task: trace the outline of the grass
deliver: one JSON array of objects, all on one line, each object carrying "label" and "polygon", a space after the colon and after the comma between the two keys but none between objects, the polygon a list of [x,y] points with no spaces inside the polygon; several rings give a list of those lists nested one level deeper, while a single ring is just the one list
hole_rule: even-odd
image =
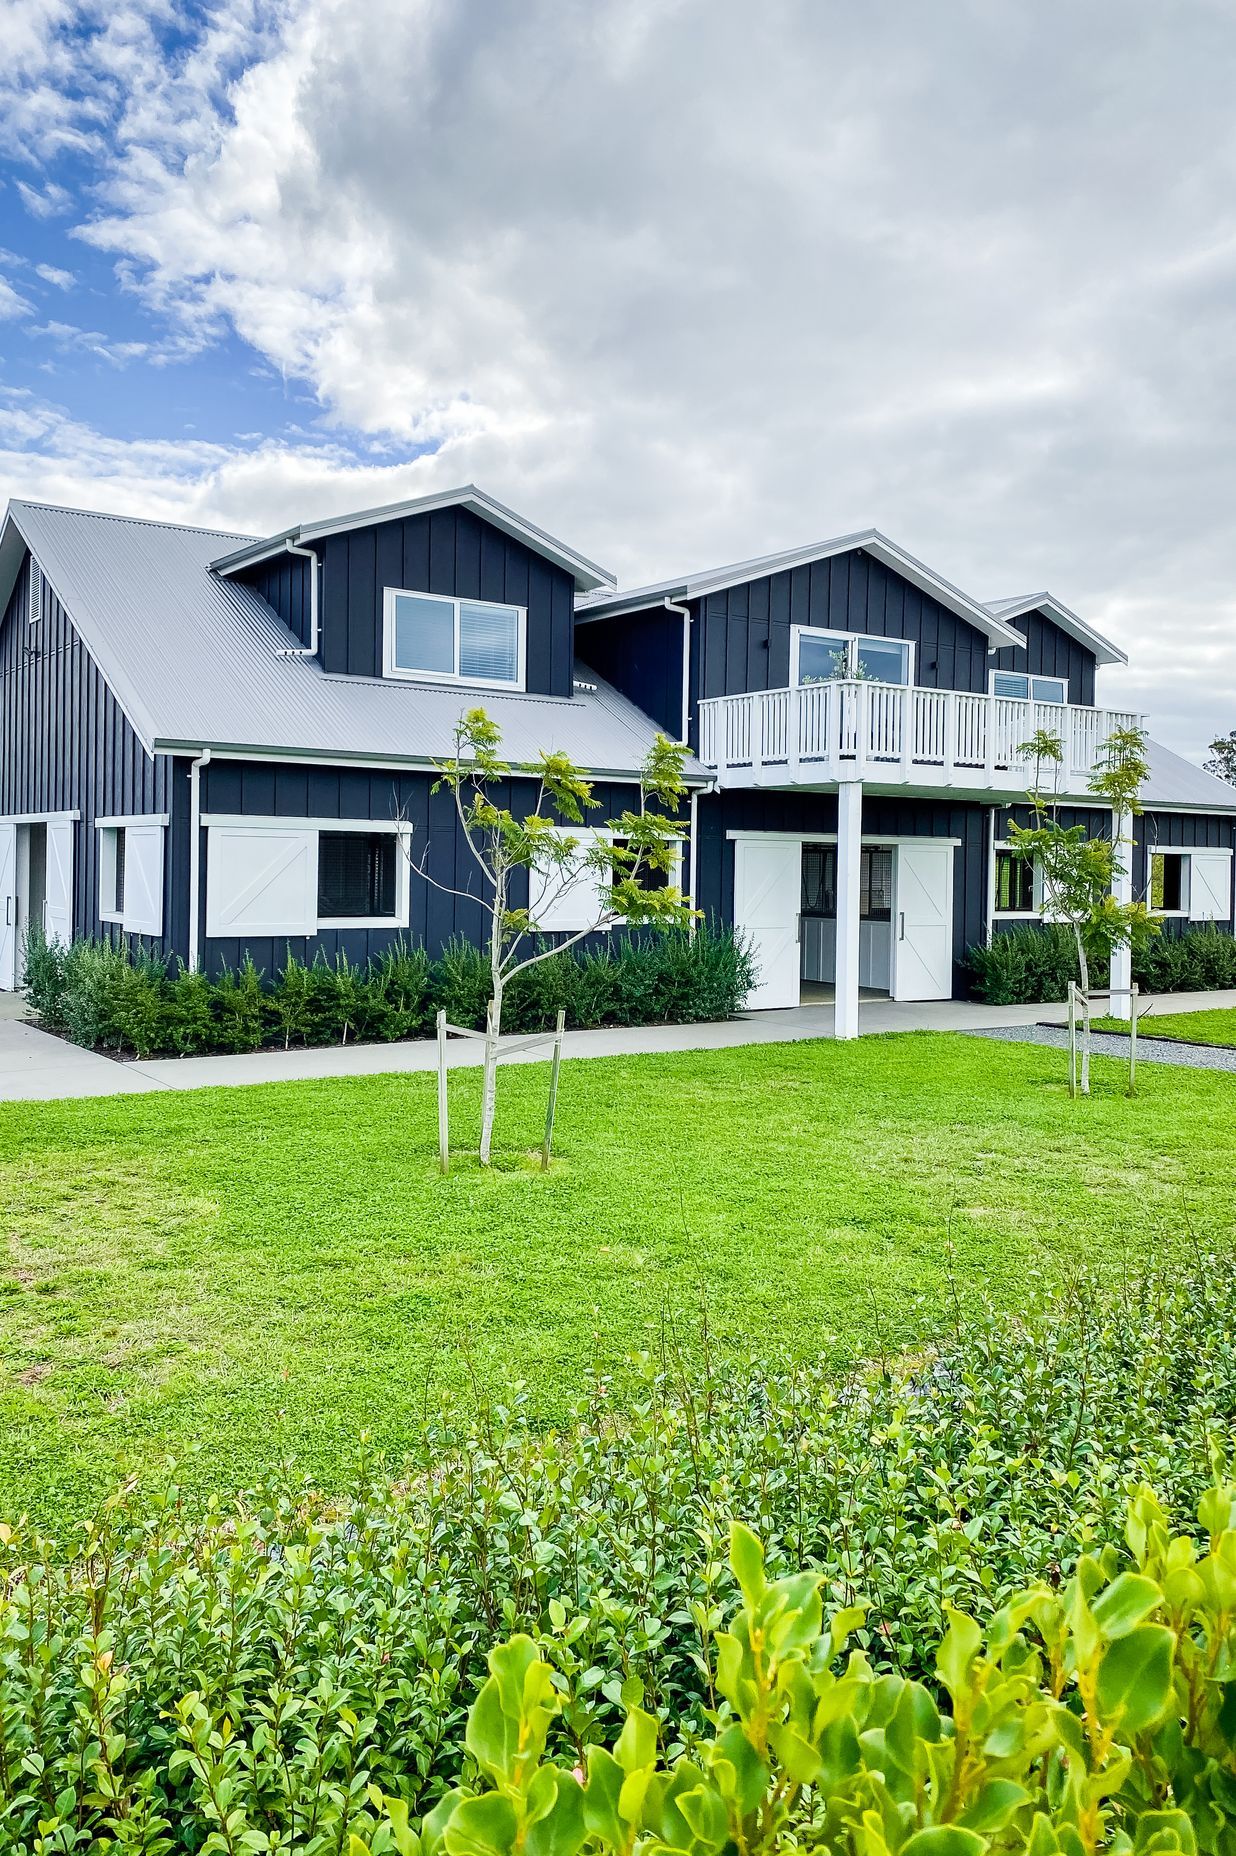
[{"label": "grass", "polygon": [[[531,1162],[545,1107],[541,1066],[506,1070],[499,1103],[501,1164],[489,1174],[463,1160],[446,1181],[436,1175],[434,1079],[386,1077],[0,1107],[0,1517],[23,1509],[58,1527],[79,1518],[122,1469],[148,1473],[173,1453],[190,1487],[239,1486],[288,1456],[328,1483],[346,1474],[361,1427],[396,1454],[409,1445],[438,1399],[527,1382],[534,1413],[552,1422],[596,1369],[612,1369],[659,1338],[666,1318],[690,1336],[706,1301],[712,1345],[846,1355],[909,1346],[941,1329],[956,1295],[1016,1302],[1031,1272],[1061,1273],[1083,1257],[1114,1270],[1165,1246],[1231,1239],[1236,1221],[1236,1151],[1230,1138],[1234,1083],[1227,1076],[1151,1067],[1136,1100],[1123,1097],[1123,1066],[1096,1061],[1096,1096],[1069,1103],[1060,1052],[955,1036],[919,1035],[568,1063],[559,1106],[560,1160],[547,1178]],[[456,1139],[471,1137],[480,1092],[475,1071],[452,1076]]]},{"label": "grass", "polygon": [[[1201,1044],[1236,1047],[1236,1008],[1206,1011],[1162,1013],[1152,1010],[1142,1012],[1139,1017],[1139,1035],[1168,1037]],[[1093,1019],[1093,1029],[1113,1032],[1128,1033],[1127,1021],[1105,1017]]]}]

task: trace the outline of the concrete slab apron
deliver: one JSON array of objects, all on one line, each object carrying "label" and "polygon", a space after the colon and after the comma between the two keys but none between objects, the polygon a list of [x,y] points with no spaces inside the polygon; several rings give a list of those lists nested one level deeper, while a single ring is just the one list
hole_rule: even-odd
[{"label": "concrete slab apron", "polygon": [[25,1023],[7,1017],[0,1020],[0,1100],[39,1100],[155,1092],[163,1086],[156,1079],[144,1076],[136,1068],[80,1048]]}]

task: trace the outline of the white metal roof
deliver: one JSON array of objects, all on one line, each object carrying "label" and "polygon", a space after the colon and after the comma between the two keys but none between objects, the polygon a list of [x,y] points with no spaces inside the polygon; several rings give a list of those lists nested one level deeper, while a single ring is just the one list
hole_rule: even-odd
[{"label": "white metal roof", "polygon": [[807,546],[755,558],[676,579],[663,581],[622,592],[597,592],[580,597],[575,604],[579,621],[634,611],[669,598],[687,601],[749,581],[861,548],[985,634],[994,646],[1024,648],[1024,639],[989,608],[976,601],[873,528]]},{"label": "white metal roof", "polygon": [[573,575],[577,593],[615,586],[615,575],[573,550],[474,486],[468,486],[312,523],[302,524],[262,540],[247,539],[244,546],[219,555],[210,565],[226,576],[282,551],[288,541],[311,546],[314,541],[339,532],[452,507],[466,507],[497,528]]},{"label": "white metal roof", "polygon": [[[255,589],[211,571],[211,563],[240,538],[231,534],[14,501],[0,536],[0,591],[13,584],[28,545],[140,738],[150,750],[206,747],[261,753],[428,765],[451,753],[455,723],[465,709],[482,704],[503,730],[502,754],[513,763],[532,763],[543,750],[561,750],[592,773],[629,776],[639,768],[657,732],[649,718],[589,669],[579,671],[583,686],[570,698],[329,675],[316,660],[279,655],[300,642]],[[706,778],[696,762],[690,762],[691,778]]]},{"label": "white metal roof", "polygon": [[1152,741],[1147,745],[1150,774],[1142,793],[1142,803],[1145,810],[1164,809],[1236,813],[1236,788],[1210,774],[1158,743]]},{"label": "white metal roof", "polygon": [[1031,595],[988,602],[988,610],[1005,622],[1033,611],[1043,611],[1063,630],[1073,636],[1094,654],[1097,664],[1128,664],[1127,654],[1097,631],[1047,591]]}]

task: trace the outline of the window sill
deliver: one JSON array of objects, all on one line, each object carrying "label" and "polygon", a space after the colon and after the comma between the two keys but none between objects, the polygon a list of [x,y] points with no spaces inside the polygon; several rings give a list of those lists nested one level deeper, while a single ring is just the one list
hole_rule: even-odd
[{"label": "window sill", "polygon": [[525,693],[525,680],[501,680],[466,677],[450,673],[422,671],[402,668],[391,665],[385,669],[385,679],[457,688],[472,688],[514,693]]},{"label": "window sill", "polygon": [[1050,920],[1037,910],[1025,911],[993,911],[993,922],[1029,921]]},{"label": "window sill", "polygon": [[112,925],[124,926],[124,918],[122,913],[112,912],[100,911],[100,920],[104,923]]},{"label": "window sill", "polygon": [[397,915],[384,915],[386,916],[318,918],[314,931],[379,928],[398,930],[408,928],[407,920]]}]

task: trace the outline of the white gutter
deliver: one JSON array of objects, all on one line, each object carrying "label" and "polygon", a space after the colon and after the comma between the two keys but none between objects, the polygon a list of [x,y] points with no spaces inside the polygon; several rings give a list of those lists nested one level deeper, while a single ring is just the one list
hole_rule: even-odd
[{"label": "white gutter", "polygon": [[199,917],[200,913],[200,839],[201,829],[200,770],[212,760],[212,750],[207,746],[191,763],[189,771],[190,793],[189,924],[188,951],[188,971],[199,971],[200,961]]},{"label": "white gutter", "polygon": [[306,647],[281,649],[277,654],[281,657],[288,658],[317,657],[319,642],[319,565],[317,552],[311,548],[285,541],[284,546],[287,553],[309,559],[312,564],[310,575],[310,641]]},{"label": "white gutter", "polygon": [[689,744],[690,712],[690,692],[691,634],[692,614],[688,606],[676,602],[667,595],[663,599],[663,604],[666,609],[681,616],[683,620],[682,665],[682,708],[680,740],[685,745]]}]

